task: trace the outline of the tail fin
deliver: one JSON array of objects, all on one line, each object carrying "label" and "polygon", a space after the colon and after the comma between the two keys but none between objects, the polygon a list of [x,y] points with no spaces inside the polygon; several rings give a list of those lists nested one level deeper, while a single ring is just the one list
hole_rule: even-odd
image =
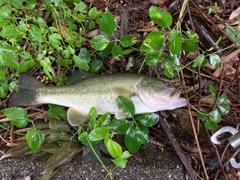
[{"label": "tail fin", "polygon": [[39,102],[37,102],[37,89],[38,89],[45,86],[43,84],[35,79],[35,78],[28,73],[22,73],[19,79],[19,91],[15,93],[10,97],[9,101],[9,105],[12,106],[27,106],[39,104]]}]

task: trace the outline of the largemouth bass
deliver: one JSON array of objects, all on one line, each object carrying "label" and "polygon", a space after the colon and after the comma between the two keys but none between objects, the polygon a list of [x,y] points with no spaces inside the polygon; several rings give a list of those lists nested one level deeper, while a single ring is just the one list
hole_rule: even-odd
[{"label": "largemouth bass", "polygon": [[134,103],[136,114],[148,113],[164,110],[170,110],[187,105],[186,99],[179,97],[180,93],[180,90],[170,86],[166,83],[153,77],[137,74],[112,74],[114,75],[88,76],[85,72],[79,77],[71,78],[71,84],[69,85],[58,87],[49,87],[43,84],[27,73],[22,74],[19,79],[19,91],[10,96],[9,105],[20,106],[27,106],[41,104],[55,104],[63,106],[70,107],[67,112],[67,119],[71,126],[78,126],[81,122],[86,121],[89,110],[94,106],[98,111],[99,115],[109,112],[119,119],[125,117],[123,111],[119,109],[115,99],[120,95],[130,99]]}]

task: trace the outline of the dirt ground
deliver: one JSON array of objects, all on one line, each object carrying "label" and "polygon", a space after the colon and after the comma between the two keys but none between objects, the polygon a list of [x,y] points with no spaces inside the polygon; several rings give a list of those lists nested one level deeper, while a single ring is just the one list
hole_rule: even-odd
[{"label": "dirt ground", "polygon": [[[184,169],[182,164],[174,152],[170,149],[166,149],[162,153],[155,145],[151,145],[144,148],[144,151],[147,155],[148,162],[145,164],[139,162],[132,157],[130,159],[127,165],[127,168],[123,169],[119,168],[114,171],[113,174],[114,179],[123,180],[140,180],[151,179],[172,180],[176,179],[181,180],[186,178]],[[20,157],[18,158],[10,158],[3,160],[0,164],[0,179],[5,180],[14,180],[27,179],[27,177],[33,180],[37,180],[41,178],[41,173],[44,169],[45,165],[45,162],[33,163],[31,161],[31,157]],[[76,180],[91,180],[104,179],[107,174],[103,167],[102,167],[100,163],[92,164],[81,164],[81,155],[78,153],[70,163],[61,168],[59,172],[56,173],[52,180],[59,180],[63,179]],[[110,169],[114,168],[113,164],[108,157],[103,157],[102,159],[105,165]]]}]

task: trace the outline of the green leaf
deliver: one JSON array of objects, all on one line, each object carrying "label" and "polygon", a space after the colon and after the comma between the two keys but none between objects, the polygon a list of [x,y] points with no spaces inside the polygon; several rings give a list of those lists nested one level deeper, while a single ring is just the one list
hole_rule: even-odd
[{"label": "green leaf", "polygon": [[62,38],[60,34],[54,33],[49,36],[49,41],[53,47],[57,49],[62,45],[61,40],[62,42]]},{"label": "green leaf", "polygon": [[98,118],[97,122],[97,126],[106,126],[109,127],[107,126],[111,119],[111,114],[108,112],[104,114]]},{"label": "green leaf", "polygon": [[160,47],[163,43],[165,39],[164,34],[162,32],[156,31],[151,32],[147,37],[146,37],[142,43],[141,48],[140,46],[140,50],[143,52],[146,52],[148,54],[153,55],[157,54],[160,48]]},{"label": "green leaf", "polygon": [[35,152],[37,152],[41,146],[44,141],[45,137],[44,132],[40,130],[32,129],[31,129],[27,131],[26,138],[27,143],[32,151]]},{"label": "green leaf", "polygon": [[94,129],[89,133],[89,137],[88,135],[90,141],[98,141],[103,139],[108,136],[109,132],[108,128],[106,127],[98,127]]},{"label": "green leaf", "polygon": [[5,77],[5,79],[1,81],[0,92],[0,98],[5,98],[7,95],[9,88],[8,81]]},{"label": "green leaf", "polygon": [[0,53],[0,67],[2,66],[6,66],[12,69],[19,69],[19,63],[17,59],[12,55],[14,54],[6,53]]},{"label": "green leaf", "polygon": [[96,24],[94,21],[90,21],[89,26],[90,31],[91,30],[95,28]]},{"label": "green leaf", "polygon": [[112,161],[116,166],[121,168],[125,168],[127,163],[127,160],[126,160],[122,158],[115,158],[117,159],[113,159]]},{"label": "green leaf", "polygon": [[102,12],[101,11],[97,11],[97,9],[98,8],[94,7],[90,9],[88,13],[89,17],[91,20],[95,20],[101,16],[102,14]]},{"label": "green leaf", "polygon": [[226,25],[226,33],[227,35],[233,42],[238,43],[239,43],[239,41],[237,37],[236,33],[232,27],[227,24]]},{"label": "green leaf", "polygon": [[88,137],[88,133],[86,132],[81,133],[78,137],[78,140],[83,144],[87,146],[91,146],[90,145],[88,141],[90,141],[91,145],[93,146],[99,143],[101,141],[91,141],[87,139]]},{"label": "green leaf", "polygon": [[14,124],[16,127],[21,128],[25,128],[27,126],[28,120],[27,111],[25,109],[21,108],[7,108],[2,110],[2,112],[5,114],[12,124]]},{"label": "green leaf", "polygon": [[115,158],[117,159],[112,160],[113,162],[117,167],[124,168],[126,167],[127,161],[128,158],[131,157],[131,153],[130,155],[129,151],[124,151],[121,156],[120,158]]},{"label": "green leaf", "polygon": [[122,110],[123,111],[125,116],[128,118],[132,118],[135,114],[135,108],[133,102],[127,98],[126,98],[123,96],[118,96],[117,99],[118,108]]},{"label": "green leaf", "polygon": [[123,51],[121,47],[117,45],[114,45],[112,49],[112,53],[115,59],[119,59],[118,58],[123,56]]},{"label": "green leaf", "polygon": [[120,40],[121,45],[126,48],[126,47],[130,47],[134,45],[135,43],[136,45],[137,40],[135,36],[132,36],[128,34],[127,34],[123,36]]},{"label": "green leaf", "polygon": [[2,29],[1,33],[0,31],[0,36],[7,39],[13,39],[18,37],[19,35],[19,33],[16,27],[14,26],[10,26],[10,25]]},{"label": "green leaf", "polygon": [[170,41],[170,48],[169,46],[170,52],[174,55],[180,54],[179,53],[181,50],[182,42],[182,38],[180,36],[178,31],[176,30],[172,30],[170,33],[169,39]]},{"label": "green leaf", "polygon": [[120,132],[118,133],[125,134],[129,127],[130,126],[128,121],[125,119],[115,119],[111,121],[110,121],[107,126],[110,130]]},{"label": "green leaf", "polygon": [[159,120],[159,116],[157,114],[153,113],[149,114],[143,114],[137,118],[138,122],[142,125],[146,127],[150,127],[155,125]]},{"label": "green leaf", "polygon": [[65,107],[63,106],[48,104],[49,108],[47,115],[48,118],[65,117],[67,117],[67,112]]},{"label": "green leaf", "polygon": [[[28,35],[31,40],[35,42],[43,42],[44,38],[41,36],[43,36],[41,30],[38,26],[34,25],[32,25],[29,31],[29,35]],[[54,43],[55,45],[54,40],[54,36],[53,34],[50,41],[50,36],[49,38],[50,44],[52,40],[53,45]]]},{"label": "green leaf", "polygon": [[102,29],[105,33],[109,35],[113,35],[117,28],[117,22],[114,16],[109,12],[104,12],[101,19],[100,24]]},{"label": "green leaf", "polygon": [[207,61],[205,58],[204,54],[200,54],[193,62],[195,63],[193,63],[193,67],[195,67],[200,66],[201,68],[205,67],[208,62]]},{"label": "green leaf", "polygon": [[0,19],[9,18],[11,14],[11,10],[10,3],[9,5],[8,3],[0,7]]},{"label": "green leaf", "polygon": [[226,93],[223,93],[217,100],[219,104],[227,103],[226,102],[227,97]]},{"label": "green leaf", "polygon": [[110,41],[109,40],[106,36],[102,35],[97,35],[99,36],[96,36],[90,40],[90,43],[93,48],[100,51],[104,50],[108,45]]},{"label": "green leaf", "polygon": [[104,138],[104,143],[107,148],[108,151],[113,158],[120,158],[122,154],[122,147],[116,142],[112,140],[107,137],[108,138]]},{"label": "green leaf", "polygon": [[216,97],[216,90],[212,84],[210,84],[209,87],[209,89],[213,97]]},{"label": "green leaf", "polygon": [[217,68],[221,66],[221,61],[220,57],[216,54],[210,54],[210,57],[209,57],[211,65]]},{"label": "green leaf", "polygon": [[124,137],[124,142],[126,146],[130,152],[137,152],[139,149],[141,145],[141,144],[146,145],[149,141],[149,135],[148,128],[145,127],[140,125],[136,126],[137,125],[134,125],[129,128]]},{"label": "green leaf", "polygon": [[90,66],[79,57],[75,55],[73,55],[73,59],[76,66],[83,70],[84,70],[88,71],[90,68]]},{"label": "green leaf", "polygon": [[99,74],[99,73],[101,70],[103,64],[102,61],[98,60],[97,61],[96,59],[92,61],[91,66],[91,73],[94,74]]},{"label": "green leaf", "polygon": [[15,46],[8,45],[0,44],[0,51],[13,52],[17,50],[17,47]]},{"label": "green leaf", "polygon": [[218,124],[214,122],[210,121],[207,121],[204,123],[204,127],[209,130],[214,130],[218,128]]},{"label": "green leaf", "polygon": [[80,58],[86,63],[88,63],[92,60],[91,59],[89,52],[86,48],[81,48],[80,52],[78,56]]},{"label": "green leaf", "polygon": [[218,109],[221,115],[227,115],[230,111],[230,105],[228,104],[219,104],[218,107]]},{"label": "green leaf", "polygon": [[97,116],[98,118],[98,113],[96,108],[94,107],[92,107],[89,112],[88,114],[88,118],[91,122],[92,121],[96,122]]},{"label": "green leaf", "polygon": [[173,78],[174,76],[174,70],[172,65],[173,64],[168,61],[164,61],[164,68],[165,66],[164,70],[164,74],[169,78]]},{"label": "green leaf", "polygon": [[153,21],[160,26],[164,28],[167,28],[171,26],[172,24],[172,19],[171,15],[167,12],[163,12],[162,9],[159,8],[155,6],[151,6],[151,8],[149,10],[150,17],[152,21]]},{"label": "green leaf", "polygon": [[145,57],[145,61],[147,65],[152,67],[157,66],[155,65],[159,62],[161,58],[160,58],[159,54],[154,54],[156,55],[148,55]]},{"label": "green leaf", "polygon": [[212,111],[209,113],[209,119],[214,122],[217,123],[219,123],[221,120],[221,115],[218,110],[219,109],[216,109]]}]

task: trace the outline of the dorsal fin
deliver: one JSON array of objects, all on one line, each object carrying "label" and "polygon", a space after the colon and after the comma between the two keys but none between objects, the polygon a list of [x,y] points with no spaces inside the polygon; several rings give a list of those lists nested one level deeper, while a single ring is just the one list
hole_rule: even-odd
[{"label": "dorsal fin", "polygon": [[81,70],[74,70],[71,74],[67,79],[65,82],[66,85],[72,85],[76,84],[80,82],[84,79],[91,77],[96,76],[95,74],[90,74],[92,73]]}]

